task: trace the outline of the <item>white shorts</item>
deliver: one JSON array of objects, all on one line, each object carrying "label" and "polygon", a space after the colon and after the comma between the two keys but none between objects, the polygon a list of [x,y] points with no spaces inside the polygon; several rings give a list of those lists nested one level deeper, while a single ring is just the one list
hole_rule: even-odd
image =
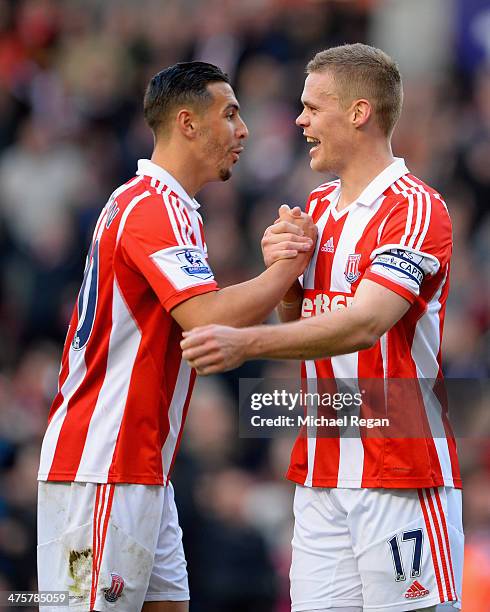
[{"label": "white shorts", "polygon": [[[165,487],[130,484],[110,484],[50,482],[40,482],[38,494],[38,587],[40,591],[57,590],[69,592],[70,609],[125,612],[138,612],[145,601],[184,601],[189,599],[186,564],[172,486]],[[56,612],[61,609],[47,606],[41,609]]]},{"label": "white shorts", "polygon": [[354,607],[373,612],[403,612],[426,608],[442,602],[452,602],[453,607],[460,608],[462,579],[464,538],[462,528],[461,490],[450,488],[407,490],[365,489],[328,489],[297,486],[294,501],[295,520],[291,574],[292,612],[323,610],[331,608]]}]

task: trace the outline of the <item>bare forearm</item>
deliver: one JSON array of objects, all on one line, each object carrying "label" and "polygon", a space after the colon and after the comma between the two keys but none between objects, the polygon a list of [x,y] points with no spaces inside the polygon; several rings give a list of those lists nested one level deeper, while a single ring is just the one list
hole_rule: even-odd
[{"label": "bare forearm", "polygon": [[278,261],[257,277],[248,281],[222,289],[215,294],[213,304],[206,313],[202,313],[200,325],[212,323],[242,327],[259,324],[265,320],[281,300],[288,289],[297,278],[297,273],[289,261]]},{"label": "bare forearm", "polygon": [[275,326],[259,326],[240,329],[212,325],[196,329],[184,334],[184,338],[181,344],[184,358],[201,374],[206,375],[231,369],[237,367],[246,360],[259,358],[280,359],[316,359],[352,353],[372,347],[380,337],[395,325],[410,308],[410,301],[394,292],[369,280],[362,280],[358,288],[352,306],[303,320]]},{"label": "bare forearm", "polygon": [[301,310],[303,295],[303,289],[298,279],[295,282],[286,293],[277,307],[277,311],[280,321],[284,323],[295,321],[299,319],[301,315]]},{"label": "bare forearm", "polygon": [[246,359],[266,358],[273,359],[314,359],[355,352],[371,347],[378,339],[377,332],[367,316],[353,308],[347,308],[335,312],[279,326],[263,326],[243,330],[246,355]]}]

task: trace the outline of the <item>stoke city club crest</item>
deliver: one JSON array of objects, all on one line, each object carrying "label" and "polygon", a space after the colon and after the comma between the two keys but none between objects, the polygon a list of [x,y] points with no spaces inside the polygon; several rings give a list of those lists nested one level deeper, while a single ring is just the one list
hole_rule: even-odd
[{"label": "stoke city club crest", "polygon": [[361,258],[361,254],[350,254],[347,259],[346,266],[344,274],[347,281],[352,284],[360,277],[359,267],[359,263]]}]

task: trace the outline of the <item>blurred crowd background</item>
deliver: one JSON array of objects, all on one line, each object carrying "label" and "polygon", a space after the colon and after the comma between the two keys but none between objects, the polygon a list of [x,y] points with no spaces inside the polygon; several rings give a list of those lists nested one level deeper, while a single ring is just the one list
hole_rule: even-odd
[{"label": "blurred crowd background", "polygon": [[[113,189],[134,175],[137,159],[151,155],[152,137],[142,118],[142,95],[151,75],[174,62],[195,59],[215,62],[231,75],[251,136],[230,182],[210,185],[200,194],[211,263],[221,287],[244,280],[261,271],[260,240],[265,227],[274,221],[279,204],[303,204],[310,190],[326,179],[310,171],[305,141],[293,121],[299,112],[305,64],[319,49],[356,40],[379,46],[397,58],[405,80],[405,106],[394,139],[394,153],[405,158],[410,170],[444,194],[453,219],[455,244],[444,347],[444,371],[448,377],[484,380],[489,375],[490,263],[490,7],[488,0],[241,0],[0,0],[0,589],[35,589],[36,481],[39,448],[56,383],[62,344],[83,272],[84,258],[95,220]],[[293,486],[282,478],[289,458],[290,440],[240,440],[237,430],[237,376],[297,376],[298,363],[254,362],[231,374],[200,380],[192,401],[174,481],[189,566],[193,612],[286,612],[289,608],[288,584]],[[462,401],[457,408],[468,435],[458,441],[465,482],[464,515],[467,539],[463,612],[490,611],[490,405],[484,398],[475,406]]]}]

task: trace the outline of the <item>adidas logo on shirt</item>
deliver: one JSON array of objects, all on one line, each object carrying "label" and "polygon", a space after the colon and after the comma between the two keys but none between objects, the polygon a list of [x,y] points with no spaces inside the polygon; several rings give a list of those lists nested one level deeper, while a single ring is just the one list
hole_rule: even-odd
[{"label": "adidas logo on shirt", "polygon": [[321,251],[324,252],[333,253],[334,251],[334,245],[333,236],[332,236],[325,242],[321,248]]},{"label": "adidas logo on shirt", "polygon": [[414,581],[410,587],[407,590],[405,594],[405,598],[410,599],[420,598],[429,595],[429,590],[422,586],[418,581]]}]

